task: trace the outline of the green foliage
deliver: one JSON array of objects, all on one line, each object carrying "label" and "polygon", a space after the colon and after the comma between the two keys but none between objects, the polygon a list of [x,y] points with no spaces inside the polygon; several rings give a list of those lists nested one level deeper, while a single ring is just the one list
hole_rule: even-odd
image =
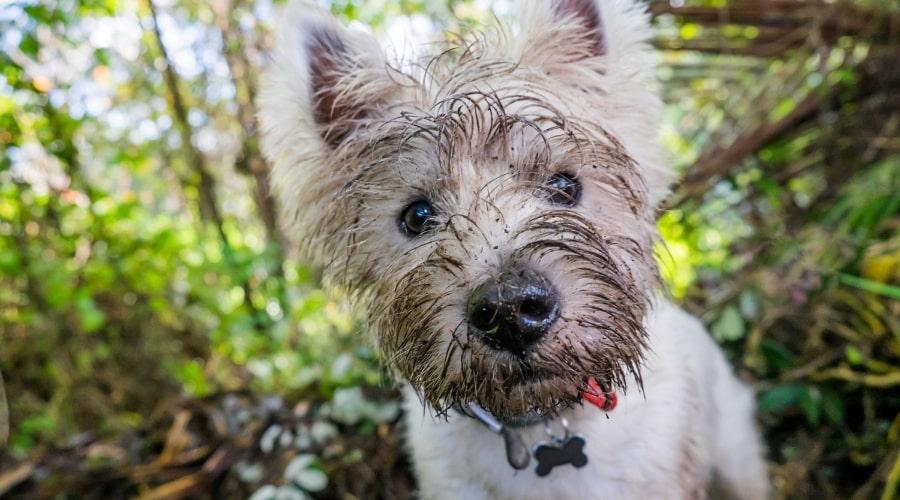
[{"label": "green foliage", "polygon": [[[681,29],[677,43],[703,48],[710,40],[736,36],[727,47],[755,57],[686,56],[678,52],[669,53],[676,70],[664,75],[669,102],[664,138],[687,173],[687,182],[676,195],[674,207],[659,219],[665,246],[659,253],[665,276],[677,297],[707,321],[714,336],[723,344],[740,373],[757,381],[759,411],[769,442],[775,483],[786,497],[870,497],[878,491],[891,492],[886,471],[896,468],[900,404],[896,389],[900,383],[900,266],[900,161],[895,148],[882,148],[874,136],[897,137],[895,102],[886,109],[877,96],[896,91],[895,61],[900,47],[871,44],[864,35],[839,37],[833,44],[806,42],[763,58],[768,49],[732,27],[674,22]],[[742,11],[742,22],[752,25],[755,13],[750,9]]]},{"label": "green foliage", "polygon": [[[222,196],[234,196],[219,229],[197,207],[198,190],[182,150],[175,119],[162,98],[167,92],[152,61],[160,61],[150,38],[132,38],[137,53],[117,47],[86,30],[91,26],[114,31],[136,14],[130,6],[107,1],[5,5],[0,21],[4,81],[0,83],[0,277],[0,364],[11,399],[12,453],[22,456],[35,446],[56,443],[83,430],[111,436],[141,426],[166,401],[181,394],[199,396],[248,386],[260,391],[287,393],[312,390],[326,399],[337,387],[380,382],[371,354],[355,340],[357,324],[338,294],[324,292],[304,266],[284,257],[280,241],[266,236],[253,211],[246,181],[227,173],[234,156],[213,163],[220,173],[215,182],[240,184],[238,190],[219,188]],[[222,108],[227,98],[200,102],[204,87],[235,85],[225,78],[213,83],[199,78],[188,85],[195,111],[210,125],[194,128],[194,140],[216,132],[215,141],[224,141],[231,132]],[[56,58],[66,54],[87,57],[76,62]],[[203,7],[188,6],[181,13],[203,13]]]}]

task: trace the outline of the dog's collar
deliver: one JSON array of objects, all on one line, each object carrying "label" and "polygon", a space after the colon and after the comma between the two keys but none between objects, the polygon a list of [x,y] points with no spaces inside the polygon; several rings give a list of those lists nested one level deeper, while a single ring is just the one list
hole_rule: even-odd
[{"label": "dog's collar", "polygon": [[[491,413],[473,401],[464,407],[458,405],[454,407],[459,414],[479,421],[491,431],[503,437],[508,462],[513,469],[520,470],[527,468],[533,455],[537,462],[535,470],[537,475],[543,477],[547,475],[557,466],[569,464],[579,468],[587,464],[588,459],[584,452],[586,441],[584,437],[570,431],[567,420],[563,417],[558,418],[564,431],[563,436],[554,435],[550,425],[551,419],[546,416],[535,413],[528,414],[506,423],[500,421]],[[582,393],[582,398],[604,412],[611,412],[618,403],[615,391],[602,390],[594,378],[588,380],[588,390]],[[543,422],[549,441],[538,441],[529,449],[516,428],[529,427]]]},{"label": "dog's collar", "polygon": [[545,423],[553,418],[551,415],[534,411],[513,417],[505,420],[501,420],[479,406],[470,404],[465,407],[458,405],[454,406],[454,409],[461,414],[479,421],[484,424],[491,430],[498,433],[500,432],[498,427],[504,427],[520,429],[534,426]]}]

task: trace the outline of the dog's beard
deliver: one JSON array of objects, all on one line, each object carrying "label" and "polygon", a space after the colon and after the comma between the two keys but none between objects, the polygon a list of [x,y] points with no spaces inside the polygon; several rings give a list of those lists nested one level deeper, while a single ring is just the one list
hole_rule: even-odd
[{"label": "dog's beard", "polygon": [[557,267],[576,284],[569,293],[560,318],[549,333],[523,356],[490,348],[472,332],[466,320],[447,321],[449,309],[460,306],[453,298],[459,287],[446,285],[462,272],[463,260],[449,257],[446,248],[438,247],[424,263],[404,275],[393,287],[378,294],[370,312],[381,349],[390,367],[396,370],[438,414],[444,414],[451,408],[476,402],[502,420],[512,423],[528,415],[549,416],[579,402],[589,377],[596,379],[604,388],[626,390],[629,380],[641,384],[641,362],[647,339],[642,321],[649,305],[649,291],[656,279],[655,267],[647,263],[646,245],[632,238],[603,238],[588,221],[570,212],[553,212],[534,217],[515,237],[524,241],[510,258],[514,260],[546,263]]}]

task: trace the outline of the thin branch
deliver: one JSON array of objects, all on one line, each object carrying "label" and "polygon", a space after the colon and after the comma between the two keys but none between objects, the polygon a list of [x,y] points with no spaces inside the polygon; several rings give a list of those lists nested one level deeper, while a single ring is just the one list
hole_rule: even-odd
[{"label": "thin branch", "polygon": [[193,129],[188,120],[188,112],[178,85],[178,78],[163,40],[159,26],[157,12],[153,0],[146,0],[151,14],[154,37],[163,62],[163,72],[175,121],[182,139],[182,146],[188,158],[188,165],[199,178],[198,191],[201,217],[213,221],[222,236],[223,242],[228,243],[222,228],[223,219],[215,197],[215,181],[207,167],[205,157],[193,144]]},{"label": "thin branch", "polygon": [[[234,256],[234,252],[224,229],[224,221],[215,196],[215,180],[210,173],[204,156],[193,143],[193,128],[188,120],[188,114],[184,99],[179,88],[179,78],[172,64],[161,35],[156,8],[152,0],[146,0],[151,14],[153,33],[163,61],[163,71],[174,117],[182,139],[182,145],[190,167],[200,180],[196,186],[199,196],[199,205],[201,216],[213,224],[221,241],[224,258],[231,268],[238,267]],[[247,278],[241,284],[244,294],[243,302],[253,317],[258,331],[264,331],[262,319],[266,314],[254,305],[251,297],[252,289]]]},{"label": "thin branch", "polygon": [[238,106],[238,120],[243,133],[241,142],[242,146],[235,167],[237,171],[252,176],[254,184],[254,199],[257,209],[266,229],[268,240],[280,246],[284,245],[284,238],[278,227],[275,203],[269,191],[268,177],[269,168],[259,148],[257,113],[255,102],[257,92],[251,65],[246,55],[242,37],[234,32],[235,28],[231,18],[232,13],[239,3],[225,0],[214,3],[212,7],[215,15],[215,23],[221,34],[224,54],[236,95],[236,102]]},{"label": "thin branch", "polygon": [[887,389],[900,385],[900,371],[883,374],[875,374],[859,373],[845,367],[834,368],[811,374],[810,379],[818,381],[831,380],[840,380],[854,383],[858,383],[869,387]]},{"label": "thin branch", "polygon": [[2,370],[0,370],[0,447],[5,447],[8,441],[10,428],[9,421],[9,412]]},{"label": "thin branch", "polygon": [[745,157],[759,150],[781,136],[787,131],[794,128],[815,115],[821,103],[821,96],[817,94],[810,94],[805,98],[785,117],[775,122],[766,122],[738,138],[726,147],[718,147],[706,151],[692,167],[683,184],[682,191],[687,198],[700,193],[705,192],[709,186]]}]

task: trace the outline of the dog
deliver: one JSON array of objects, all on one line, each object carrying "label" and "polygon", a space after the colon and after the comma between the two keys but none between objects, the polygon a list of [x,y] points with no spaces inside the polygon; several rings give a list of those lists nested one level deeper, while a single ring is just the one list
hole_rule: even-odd
[{"label": "dog", "polygon": [[259,101],[263,151],[272,164],[271,185],[285,228],[329,283],[349,291],[368,319],[368,327],[388,368],[403,382],[409,445],[422,499],[669,498],[765,498],[769,492],[751,390],[738,380],[701,323],[665,298],[654,255],[656,214],[674,179],[656,138],[662,107],[657,88],[648,14],[639,0],[534,0],[518,3],[514,18],[440,43],[429,57],[402,62],[389,61],[379,43],[363,30],[346,28],[315,4],[292,0],[281,18]]}]

